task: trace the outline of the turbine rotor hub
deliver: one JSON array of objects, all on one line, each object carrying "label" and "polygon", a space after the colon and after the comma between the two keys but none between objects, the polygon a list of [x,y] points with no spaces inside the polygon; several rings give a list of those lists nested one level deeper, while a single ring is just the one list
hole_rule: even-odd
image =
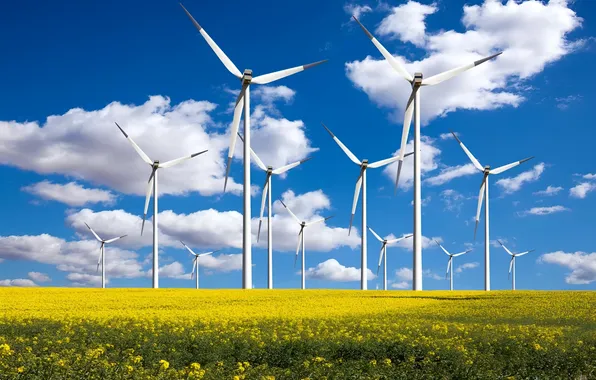
[{"label": "turbine rotor hub", "polygon": [[413,85],[414,86],[421,86],[422,84],[423,74],[418,72],[414,74]]},{"label": "turbine rotor hub", "polygon": [[241,80],[243,84],[250,84],[253,78],[252,74],[252,70],[248,69],[245,69],[242,77]]},{"label": "turbine rotor hub", "polygon": [[486,165],[488,166],[485,166],[484,170],[485,171],[483,172],[488,174],[490,171],[490,166]]},{"label": "turbine rotor hub", "polygon": [[159,166],[159,161],[157,160],[155,160],[153,164],[153,167],[156,168]]}]

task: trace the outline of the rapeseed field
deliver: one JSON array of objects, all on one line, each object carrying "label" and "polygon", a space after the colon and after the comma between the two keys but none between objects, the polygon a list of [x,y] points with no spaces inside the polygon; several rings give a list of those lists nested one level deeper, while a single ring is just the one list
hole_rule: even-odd
[{"label": "rapeseed field", "polygon": [[596,292],[412,292],[400,291],[274,290],[85,289],[39,288],[35,289],[2,288],[0,292],[0,379],[353,379],[596,379]]}]

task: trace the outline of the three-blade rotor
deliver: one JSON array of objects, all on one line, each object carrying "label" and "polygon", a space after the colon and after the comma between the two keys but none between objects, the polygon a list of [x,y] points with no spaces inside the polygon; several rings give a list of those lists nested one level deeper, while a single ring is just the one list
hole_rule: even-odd
[{"label": "three-blade rotor", "polygon": [[98,234],[85,222],[86,227],[90,230],[97,241],[101,243],[100,246],[100,252],[97,265],[96,272],[99,271],[99,267],[101,263],[101,262],[102,257],[104,253],[103,247],[104,249],[105,244],[109,244],[123,238],[127,236],[126,234],[118,237],[106,240],[100,238]]},{"label": "three-blade rotor", "polygon": [[378,264],[377,273],[378,274],[381,264],[385,254],[386,246],[389,245],[394,244],[402,240],[409,238],[413,236],[413,234],[405,235],[399,238],[391,239],[384,239],[379,236],[371,227],[368,227],[368,228],[378,241],[382,243],[380,251],[380,255]]},{"label": "three-blade rotor", "polygon": [[452,268],[452,261],[454,257],[457,257],[463,255],[472,251],[472,249],[469,249],[465,251],[453,254],[451,253],[442,246],[437,240],[433,239],[433,240],[441,249],[445,254],[449,256],[448,265],[447,263],[446,278]]}]

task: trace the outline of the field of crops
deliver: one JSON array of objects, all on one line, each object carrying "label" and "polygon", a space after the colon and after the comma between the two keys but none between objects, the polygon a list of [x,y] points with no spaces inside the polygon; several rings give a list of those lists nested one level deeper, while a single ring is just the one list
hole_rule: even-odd
[{"label": "field of crops", "polygon": [[0,291],[0,379],[358,379],[543,379],[554,378],[585,379],[596,378],[596,292],[427,292],[250,290],[98,289],[30,289],[4,288]]}]

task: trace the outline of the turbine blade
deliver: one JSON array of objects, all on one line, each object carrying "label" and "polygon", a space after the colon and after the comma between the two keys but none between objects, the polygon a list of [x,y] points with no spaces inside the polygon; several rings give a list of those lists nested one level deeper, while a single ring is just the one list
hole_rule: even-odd
[{"label": "turbine blade", "polygon": [[456,139],[460,146],[469,158],[473,164],[478,170],[483,171],[484,171],[484,169],[480,163],[472,154],[463,143],[452,130],[451,132],[455,139]]},{"label": "turbine blade", "polygon": [[279,168],[272,171],[272,175],[273,174],[277,175],[282,174],[295,167],[305,162],[310,160],[312,158],[308,158],[289,164]]},{"label": "turbine blade", "polygon": [[447,276],[451,268],[452,262],[452,257],[450,257],[448,261],[446,273],[446,279],[447,277]]},{"label": "turbine blade", "polygon": [[102,248],[104,245],[103,241],[100,247],[100,252],[97,265],[96,272],[96,273],[98,272],[102,257],[103,252]]},{"label": "turbine blade", "polygon": [[148,181],[148,183],[146,191],[146,199],[144,208],[143,219],[142,224],[141,235],[143,235],[144,227],[148,210],[149,203],[151,196],[153,192],[153,184],[155,171],[158,169],[154,168],[152,172]]},{"label": "turbine blade", "polygon": [[433,240],[444,252],[446,254],[450,256],[452,255],[436,240],[434,238]]},{"label": "turbine blade", "polygon": [[119,124],[115,122],[116,125],[127,139],[133,147],[135,150],[140,156],[147,164],[151,165],[154,163],[151,160],[141,149],[132,139],[119,125]]},{"label": "turbine blade", "polygon": [[195,252],[182,241],[180,241],[183,245],[190,253],[196,257],[197,256],[198,256]]},{"label": "turbine blade", "polygon": [[302,227],[299,233],[298,245],[297,246],[295,258],[294,265],[295,268],[298,256],[300,249],[303,236],[303,227]]},{"label": "turbine blade", "polygon": [[482,204],[484,196],[484,191],[486,184],[486,176],[487,178],[486,174],[483,178],[480,188],[478,200],[477,212],[475,222],[474,239],[476,238],[476,234],[479,220],[482,207]]},{"label": "turbine blade", "polygon": [[197,266],[197,260],[198,262],[197,258],[199,258],[195,256],[193,260],[193,266],[191,274],[191,281],[194,277]]},{"label": "turbine blade", "polygon": [[413,234],[408,234],[410,235],[405,235],[399,238],[388,240],[387,239],[387,244],[393,244],[405,239],[409,238],[413,236]]},{"label": "turbine blade", "polygon": [[380,266],[381,266],[382,260],[384,255],[384,251],[385,243],[383,243],[380,251],[380,255],[378,265],[377,274],[378,274]]},{"label": "turbine blade", "polygon": [[342,150],[348,157],[351,161],[358,165],[361,165],[362,163],[342,142],[336,137],[324,123],[321,123],[333,139],[339,146]]},{"label": "turbine blade", "polygon": [[512,271],[512,268],[514,260],[515,260],[515,256],[512,256],[511,261],[510,259],[509,273],[513,272]]},{"label": "turbine blade", "polygon": [[394,156],[390,158],[378,161],[372,163],[367,165],[370,168],[378,168],[392,163],[396,161],[400,158],[399,155],[398,156]]},{"label": "turbine blade", "polygon": [[306,224],[305,226],[311,226],[327,220],[333,217],[334,216],[331,216],[323,218],[307,223]]},{"label": "turbine blade", "polygon": [[402,66],[378,41],[363,25],[354,15],[353,17],[354,19],[359,25],[375,46],[383,56],[394,69],[397,72],[408,81],[412,82],[413,78]]},{"label": "turbine blade", "polygon": [[[267,171],[267,168],[262,161],[257,155],[251,147],[249,148],[250,150],[251,156],[257,164],[259,168],[263,169],[261,170]],[[244,142],[244,140],[242,136],[238,130],[238,136],[240,139],[243,144]]]},{"label": "turbine blade", "polygon": [[526,251],[525,251],[516,255],[517,257],[518,255],[518,257],[534,251],[534,249]]},{"label": "turbine blade", "polygon": [[514,162],[497,168],[490,170],[490,174],[499,174],[510,169],[523,163],[535,157],[533,156],[532,156],[519,161]]},{"label": "turbine blade", "polygon": [[87,227],[92,233],[96,239],[97,241],[102,242],[102,240],[89,225],[85,222],[85,224]]},{"label": "turbine blade", "polygon": [[498,53],[481,59],[465,65],[461,66],[427,78],[422,80],[422,85],[435,85],[454,77],[474,67],[479,65],[500,55],[502,52]]},{"label": "turbine blade", "polygon": [[199,152],[179,158],[162,163],[159,164],[159,168],[168,168],[176,165],[184,161],[188,160],[204,153],[208,151],[209,150],[205,150],[200,152]]},{"label": "turbine blade", "polygon": [[506,252],[512,256],[515,256],[513,252],[512,252],[499,240],[497,240],[502,247],[503,247]]},{"label": "turbine blade", "polygon": [[280,198],[280,201],[282,204],[294,219],[300,224],[301,222],[296,216],[282,200]]},{"label": "turbine blade", "polygon": [[269,188],[269,182],[270,174],[267,174],[265,182],[262,193],[262,199],[260,211],[259,225],[258,229],[257,242],[259,241],[262,222],[265,207],[265,203],[267,196],[267,195]]},{"label": "turbine blade", "polygon": [[468,250],[452,255],[453,257],[457,257],[465,254],[471,251],[472,251],[472,249],[468,249]]},{"label": "turbine blade", "polygon": [[211,38],[207,33],[198,23],[186,8],[180,3],[181,6],[189,18],[197,29],[220,60],[224,65],[228,71],[238,78],[242,78],[242,75],[238,69],[234,64],[227,56]]},{"label": "turbine blade", "polygon": [[227,185],[228,178],[232,160],[234,154],[236,142],[236,138],[238,135],[239,126],[243,108],[244,104],[244,96],[246,89],[248,86],[247,84],[243,84],[241,91],[236,101],[231,129],[230,134],[230,142],[226,167],[224,187],[224,192],[225,192]]},{"label": "turbine blade", "polygon": [[381,242],[385,241],[370,227],[367,228],[371,231],[371,232],[377,239],[378,240]]},{"label": "turbine blade", "polygon": [[201,257],[205,256],[210,255],[219,251],[221,250],[216,250],[214,251],[208,252],[196,255],[198,256],[196,257]]},{"label": "turbine blade", "polygon": [[252,83],[261,84],[266,84],[286,77],[300,72],[313,67],[321,64],[327,62],[327,60],[322,60],[317,62],[316,62],[305,65],[295,67],[275,72],[267,74],[261,75],[252,79]]},{"label": "turbine blade", "polygon": [[109,244],[122,238],[126,237],[128,235],[123,235],[118,237],[105,241],[105,244]]},{"label": "turbine blade", "polygon": [[[362,178],[363,170],[361,170],[360,174],[356,183],[353,201],[353,203],[350,221],[349,230],[349,234],[350,236],[353,219],[356,209],[362,184]],[[365,231],[362,232],[365,233]]]},{"label": "turbine blade", "polygon": [[414,108],[414,102],[417,88],[413,88],[407,104],[405,113],[404,118],[400,148],[398,166],[396,179],[395,186],[395,191],[397,191],[400,176],[406,149],[409,132],[410,127]]}]

